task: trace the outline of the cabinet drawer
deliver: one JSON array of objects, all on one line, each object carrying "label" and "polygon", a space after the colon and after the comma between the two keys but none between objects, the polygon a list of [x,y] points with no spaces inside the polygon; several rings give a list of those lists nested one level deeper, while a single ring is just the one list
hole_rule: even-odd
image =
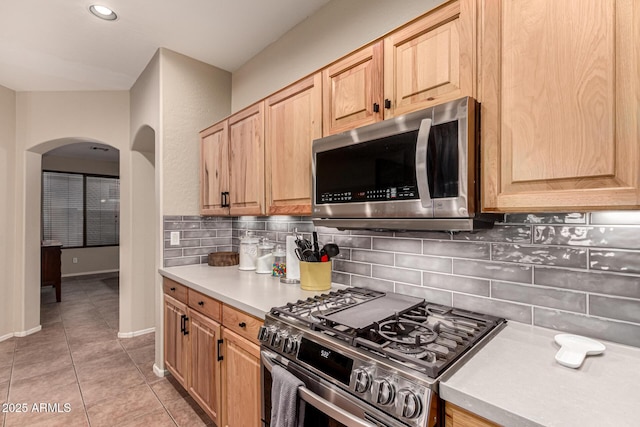
[{"label": "cabinet drawer", "polygon": [[184,286],[170,279],[164,278],[163,281],[163,287],[164,293],[176,299],[177,300],[186,304],[187,302],[187,287]]},{"label": "cabinet drawer", "polygon": [[188,288],[188,305],[195,310],[216,321],[221,323],[221,303],[215,299]]},{"label": "cabinet drawer", "polygon": [[260,344],[257,337],[259,328],[263,325],[263,321],[243,312],[226,305],[223,305],[223,326],[229,329],[252,342],[259,345]]}]

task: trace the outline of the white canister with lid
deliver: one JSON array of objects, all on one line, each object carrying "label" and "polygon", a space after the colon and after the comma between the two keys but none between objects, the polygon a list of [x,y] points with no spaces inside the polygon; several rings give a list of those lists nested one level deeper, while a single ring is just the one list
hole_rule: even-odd
[{"label": "white canister with lid", "polygon": [[243,270],[247,271],[256,270],[257,254],[257,250],[259,241],[257,237],[254,236],[252,232],[247,231],[246,235],[240,239],[239,262],[239,270]]}]

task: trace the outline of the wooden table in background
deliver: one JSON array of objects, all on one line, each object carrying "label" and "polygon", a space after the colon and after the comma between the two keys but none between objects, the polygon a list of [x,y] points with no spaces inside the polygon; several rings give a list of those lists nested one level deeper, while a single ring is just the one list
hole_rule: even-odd
[{"label": "wooden table in background", "polygon": [[55,287],[56,297],[57,302],[61,302],[61,250],[62,244],[58,241],[43,241],[41,248],[41,286],[49,286],[51,285]]}]

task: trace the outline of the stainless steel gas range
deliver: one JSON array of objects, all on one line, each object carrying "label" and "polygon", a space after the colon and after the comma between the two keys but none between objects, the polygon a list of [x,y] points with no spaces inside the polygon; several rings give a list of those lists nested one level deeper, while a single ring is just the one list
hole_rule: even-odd
[{"label": "stainless steel gas range", "polygon": [[427,302],[420,298],[359,288],[346,288],[271,309],[260,332],[262,387],[263,391],[262,414],[263,427],[270,426],[272,369],[276,364],[284,368],[305,384],[298,389],[298,398],[306,403],[301,425],[307,426],[343,426],[428,427],[444,425],[441,402],[438,396],[438,383],[443,374],[461,364],[506,324],[504,319]]}]

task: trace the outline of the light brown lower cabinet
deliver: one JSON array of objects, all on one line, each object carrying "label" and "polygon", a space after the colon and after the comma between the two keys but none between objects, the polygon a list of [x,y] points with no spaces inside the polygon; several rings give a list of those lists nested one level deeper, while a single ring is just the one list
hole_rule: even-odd
[{"label": "light brown lower cabinet", "polygon": [[259,426],[261,421],[260,416],[260,350],[257,345],[227,329],[223,327],[223,367],[222,374],[223,396],[223,427]]},{"label": "light brown lower cabinet", "polygon": [[185,304],[165,294],[164,342],[165,365],[167,369],[211,418],[218,426],[220,419],[219,413],[220,405],[220,364],[218,360],[218,341],[221,337],[221,325],[213,320],[206,317],[192,309]]},{"label": "light brown lower cabinet", "polygon": [[445,427],[499,427],[499,425],[492,422],[459,407],[448,402],[447,401],[445,408]]},{"label": "light brown lower cabinet", "polygon": [[220,324],[189,309],[189,338],[190,342],[189,349],[189,378],[187,390],[194,399],[205,411],[218,426],[219,424],[220,414],[220,367],[218,351],[218,341],[221,336],[221,328]]},{"label": "light brown lower cabinet", "polygon": [[257,344],[257,331],[262,324],[261,320],[212,299],[165,278],[164,283],[164,352],[166,368],[211,418],[217,426],[235,427],[260,426],[260,350]]}]

